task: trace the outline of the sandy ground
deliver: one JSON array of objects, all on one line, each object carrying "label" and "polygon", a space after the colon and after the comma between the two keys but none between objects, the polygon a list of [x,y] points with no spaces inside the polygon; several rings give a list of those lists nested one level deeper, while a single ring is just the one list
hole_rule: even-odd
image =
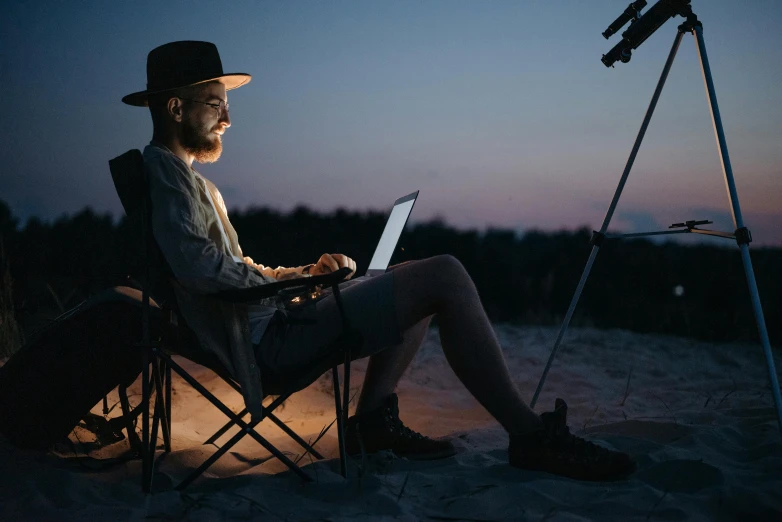
[{"label": "sandy ground", "polygon": [[[201,443],[226,420],[222,414],[181,380],[174,380],[173,451],[158,464],[153,495],[141,494],[139,461],[108,465],[94,459],[120,456],[128,447],[125,441],[85,454],[91,433],[77,428],[70,438],[81,443],[44,454],[20,451],[0,441],[0,519],[5,520],[355,520],[782,520],[782,437],[778,431],[762,350],[755,344],[710,344],[679,338],[587,329],[571,329],[552,368],[537,411],[550,410],[556,396],[568,401],[570,429],[605,445],[632,453],[640,467],[628,480],[614,483],[586,483],[512,468],[507,465],[507,436],[460,384],[443,357],[434,328],[399,387],[401,417],[409,426],[430,436],[453,438],[459,450],[457,457],[431,462],[412,462],[384,452],[351,464],[348,482],[338,474],[335,430],[330,430],[317,445],[327,461],[301,460],[314,482],[305,484],[248,437],[221,458],[205,475],[182,493],[170,489],[172,482],[182,478],[216,449]],[[554,328],[521,328],[498,324],[496,329],[506,352],[509,366],[524,396],[531,397],[557,332]],[[278,416],[306,439],[313,439],[334,417],[330,378],[325,376],[287,402]],[[213,392],[238,412],[242,399],[209,371],[184,363]],[[273,424],[264,423],[259,431],[290,456],[297,457],[302,451]],[[355,362],[353,383],[360,384],[366,364]]]}]

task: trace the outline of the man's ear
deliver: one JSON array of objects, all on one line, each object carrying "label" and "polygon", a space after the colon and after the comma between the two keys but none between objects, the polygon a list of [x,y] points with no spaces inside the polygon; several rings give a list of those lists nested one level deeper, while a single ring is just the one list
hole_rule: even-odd
[{"label": "man's ear", "polygon": [[178,122],[182,122],[183,116],[182,101],[178,98],[174,97],[169,99],[167,103],[167,111],[170,116],[174,121]]}]

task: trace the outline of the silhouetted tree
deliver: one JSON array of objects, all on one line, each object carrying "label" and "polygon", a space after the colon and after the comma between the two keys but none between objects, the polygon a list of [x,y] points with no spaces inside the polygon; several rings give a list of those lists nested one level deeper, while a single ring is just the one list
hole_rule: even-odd
[{"label": "silhouetted tree", "polygon": [[[687,246],[677,243],[656,244],[645,240],[609,240],[601,250],[574,317],[574,323],[693,336],[713,340],[757,339],[756,328],[738,249],[703,245]],[[451,228],[440,218],[408,228],[390,262],[394,263],[448,253],[459,259],[474,279],[486,309],[493,320],[558,325],[565,314],[591,248],[588,229],[546,233],[534,230],[521,235],[509,230],[491,229],[483,233]],[[14,305],[24,330],[40,325],[64,309],[110,285],[130,284],[128,277],[138,272],[140,260],[134,227],[123,218],[116,224],[109,214],[97,214],[88,208],[72,216],[64,216],[49,224],[33,218],[20,230],[7,205],[0,200],[0,226],[13,282]],[[342,209],[322,214],[301,206],[285,214],[264,207],[230,213],[245,254],[268,266],[294,266],[314,262],[323,252],[342,252],[356,259],[360,275],[366,269],[387,217],[376,211],[359,212]],[[753,248],[752,257],[772,342],[778,343],[782,334],[782,248]],[[675,293],[677,285],[683,288],[681,296]]]}]

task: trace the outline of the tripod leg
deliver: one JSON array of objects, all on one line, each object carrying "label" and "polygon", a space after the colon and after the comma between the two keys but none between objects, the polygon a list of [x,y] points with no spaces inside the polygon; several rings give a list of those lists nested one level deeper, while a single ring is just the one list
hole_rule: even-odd
[{"label": "tripod leg", "polygon": [[[737,230],[744,228],[743,220],[722,124],[712,77],[704,42],[702,25],[699,23],[694,26],[694,34],[701,65],[717,143],[720,154],[726,186],[733,216],[734,224]],[[758,330],[766,359],[772,393],[776,407],[780,432],[782,432],[782,396],[780,396],[780,389],[761,303],[750,256],[748,241],[739,241],[739,246]]]},{"label": "tripod leg", "polygon": [[569,307],[548,360],[529,406],[534,408],[552,363],[562,339],[567,329],[599,249],[599,243],[606,232],[643,139],[682,39],[684,31],[680,28],[676,36],[667,60],[629,157],[617,188],[595,242],[591,253]]},{"label": "tripod leg", "polygon": [[777,412],[778,423],[781,434],[782,432],[782,397],[780,394],[780,386],[771,349],[770,342],[757,286],[750,256],[748,244],[741,244],[740,249],[748,286],[751,296],[755,318],[767,364],[772,394]]},{"label": "tripod leg", "polygon": [[588,277],[595,259],[599,250],[599,246],[594,245],[577,287],[551,352],[530,404],[530,408],[534,408],[556,353],[565,334],[576,307],[584,286]]}]

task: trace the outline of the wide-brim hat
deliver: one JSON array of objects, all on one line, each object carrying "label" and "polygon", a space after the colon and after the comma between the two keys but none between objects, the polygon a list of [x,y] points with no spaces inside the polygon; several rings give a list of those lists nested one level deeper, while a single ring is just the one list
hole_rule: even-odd
[{"label": "wide-brim hat", "polygon": [[179,41],[165,44],[152,50],[149,54],[147,60],[147,90],[133,93],[122,98],[123,102],[129,105],[143,107],[148,106],[148,96],[184,87],[212,81],[218,81],[226,86],[226,90],[234,89],[246,84],[251,80],[251,75],[244,73],[224,73],[220,57],[216,47],[213,43],[196,41]]}]

